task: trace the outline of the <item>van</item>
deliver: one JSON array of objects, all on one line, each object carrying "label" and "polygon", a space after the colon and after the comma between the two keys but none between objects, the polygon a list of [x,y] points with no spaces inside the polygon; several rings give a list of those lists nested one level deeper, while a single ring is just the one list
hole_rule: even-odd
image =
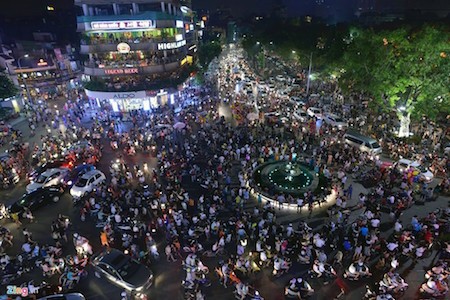
[{"label": "van", "polygon": [[363,135],[358,132],[354,131],[348,131],[344,136],[345,143],[346,143],[354,147],[357,147],[360,151],[369,153],[373,155],[381,154],[382,150],[382,149],[378,142],[374,139]]}]

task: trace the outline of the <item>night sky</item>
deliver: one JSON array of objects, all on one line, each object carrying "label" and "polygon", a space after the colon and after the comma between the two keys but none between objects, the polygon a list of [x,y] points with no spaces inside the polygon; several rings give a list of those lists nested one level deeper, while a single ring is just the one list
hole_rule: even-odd
[{"label": "night sky", "polygon": [[[212,12],[219,8],[230,9],[233,16],[242,16],[256,14],[263,14],[267,13],[275,6],[282,4],[286,7],[286,11],[289,16],[301,16],[306,14],[327,13],[334,13],[337,11],[355,11],[358,2],[374,2],[379,9],[396,9],[429,8],[435,10],[441,8],[446,11],[450,8],[450,0],[348,0],[192,0],[194,10],[202,9]],[[0,16],[16,16],[39,15],[45,11],[47,5],[51,5],[55,7],[56,11],[60,9],[69,9],[74,6],[74,0],[3,0],[0,12]]]}]

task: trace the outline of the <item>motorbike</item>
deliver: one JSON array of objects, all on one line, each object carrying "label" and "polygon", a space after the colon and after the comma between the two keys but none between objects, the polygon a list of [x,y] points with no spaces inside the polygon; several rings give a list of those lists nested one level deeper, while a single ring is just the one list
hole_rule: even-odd
[{"label": "motorbike", "polygon": [[405,281],[398,273],[395,273],[391,275],[386,274],[383,278],[379,283],[380,288],[388,293],[401,294],[405,292],[408,287],[408,285]]},{"label": "motorbike", "polygon": [[296,278],[298,279],[293,278],[288,284],[285,288],[285,299],[297,299],[299,300],[307,298],[313,295],[314,294],[314,290],[308,282],[302,278]]},{"label": "motorbike", "polygon": [[12,282],[23,276],[21,275],[30,271],[30,269],[21,265],[17,259],[16,261],[12,261],[3,268],[0,271],[0,284],[3,286],[7,285]]},{"label": "motorbike", "polygon": [[371,287],[367,285],[366,288],[366,292],[363,297],[363,300],[395,300],[395,298],[390,294],[383,291],[375,292],[375,290],[370,288]]},{"label": "motorbike", "polygon": [[430,277],[429,279],[420,286],[419,290],[422,295],[423,296],[433,298],[444,298],[446,295],[448,291],[448,286],[446,282],[437,278]]},{"label": "motorbike", "polygon": [[313,269],[309,271],[309,275],[313,278],[322,278],[324,282],[324,284],[328,284],[329,283],[337,277],[337,274],[333,267],[329,264],[325,263],[314,263],[313,268]]},{"label": "motorbike", "polygon": [[363,263],[361,262],[357,262],[359,263],[353,263],[345,270],[344,275],[343,273],[344,278],[351,280],[358,280],[362,277],[367,277],[371,276],[371,274],[368,267]]},{"label": "motorbike", "polygon": [[292,264],[289,260],[280,258],[276,258],[274,261],[273,272],[272,271],[273,276],[278,277],[282,275],[283,274],[288,272]]}]

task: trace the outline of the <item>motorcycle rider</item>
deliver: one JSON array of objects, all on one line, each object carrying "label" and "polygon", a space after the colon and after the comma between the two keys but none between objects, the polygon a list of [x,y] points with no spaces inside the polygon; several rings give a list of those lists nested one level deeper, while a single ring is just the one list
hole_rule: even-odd
[{"label": "motorcycle rider", "polygon": [[348,268],[348,270],[344,273],[344,277],[347,278],[355,280],[359,280],[360,276],[371,276],[371,274],[368,267],[366,266],[362,260],[358,260],[357,262],[353,262]]},{"label": "motorcycle rider", "polygon": [[312,271],[316,274],[317,277],[321,277],[325,271],[325,268],[324,263],[323,263],[316,259],[312,267]]},{"label": "motorcycle rider", "polygon": [[249,287],[246,283],[240,282],[236,285],[236,298],[240,300],[244,300],[245,299],[249,292]]},{"label": "motorcycle rider", "polygon": [[393,291],[395,293],[397,293],[408,286],[398,273],[395,273],[391,271],[388,271],[390,272],[384,274],[383,278],[380,282],[380,287],[384,287],[386,288],[388,292]]}]

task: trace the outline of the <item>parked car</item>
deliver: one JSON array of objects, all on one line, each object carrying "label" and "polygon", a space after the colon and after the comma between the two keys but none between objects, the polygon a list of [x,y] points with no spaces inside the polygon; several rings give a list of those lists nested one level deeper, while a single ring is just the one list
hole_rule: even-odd
[{"label": "parked car", "polygon": [[326,114],[324,118],[325,122],[333,127],[335,127],[339,129],[340,130],[347,128],[348,126],[347,122],[345,121],[340,117],[334,114]]},{"label": "parked car", "polygon": [[129,291],[133,290],[139,292],[149,288],[153,282],[153,275],[152,271],[129,256],[124,254],[123,252],[116,249],[109,249],[111,250],[102,252],[92,259],[91,263],[95,270],[95,275],[99,278],[105,278],[114,284]]},{"label": "parked car", "polygon": [[303,110],[299,109],[293,113],[294,120],[295,119],[300,122],[306,122],[309,118],[308,114]]},{"label": "parked car", "polygon": [[42,188],[60,185],[63,181],[64,177],[66,176],[69,171],[69,169],[63,168],[53,168],[47,170],[41,174],[34,180],[29,183],[26,188],[27,193],[31,193],[31,192],[40,188]]},{"label": "parked car", "polygon": [[72,187],[70,190],[70,194],[75,198],[81,198],[85,195],[90,192],[98,185],[106,181],[106,176],[100,171],[95,169],[95,170],[90,171],[81,176],[78,180]]},{"label": "parked car", "polygon": [[89,172],[96,169],[94,165],[88,164],[80,164],[82,165],[75,166],[64,178],[64,184],[68,187],[72,187],[75,182],[77,182],[80,177]]},{"label": "parked car", "polygon": [[55,203],[59,201],[61,196],[64,191],[61,187],[55,187],[41,188],[33,191],[29,193],[23,195],[21,199],[14,203],[9,207],[9,213],[18,213],[20,216],[25,210],[25,208],[29,208],[32,211],[51,202]]},{"label": "parked car", "polygon": [[314,107],[310,107],[307,109],[307,113],[310,117],[314,117],[320,119],[322,118],[322,110],[319,108]]},{"label": "parked car", "polygon": [[429,169],[422,166],[419,162],[406,159],[400,159],[397,163],[397,168],[400,172],[404,172],[412,168],[413,169],[418,171],[420,180],[421,180],[428,183],[432,181],[434,179],[434,175]]},{"label": "parked car", "polygon": [[67,293],[65,294],[59,294],[51,295],[39,298],[36,300],[84,300],[86,299],[85,296],[80,293]]}]

